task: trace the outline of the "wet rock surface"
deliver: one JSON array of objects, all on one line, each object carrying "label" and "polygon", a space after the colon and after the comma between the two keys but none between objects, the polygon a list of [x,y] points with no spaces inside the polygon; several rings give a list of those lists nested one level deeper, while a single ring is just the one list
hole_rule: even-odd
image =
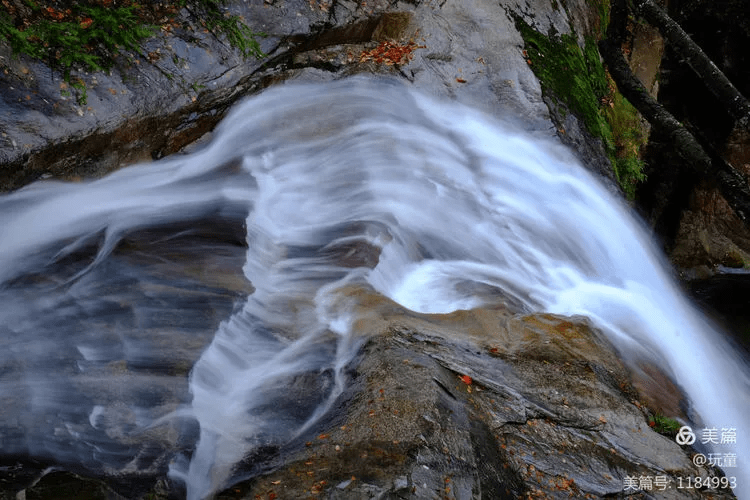
[{"label": "wet rock surface", "polygon": [[714,318],[724,330],[730,333],[743,351],[748,359],[750,359],[750,312],[746,306],[750,300],[750,274],[746,272],[734,274],[719,274],[703,279],[693,280],[687,284],[688,289],[698,303],[710,317]]},{"label": "wet rock surface", "polygon": [[[268,57],[262,60],[244,60],[224,42],[189,26],[173,34],[156,36],[146,43],[145,52],[156,55],[151,62],[144,60],[116,66],[110,74],[76,74],[86,86],[85,98],[42,63],[12,56],[7,46],[0,46],[0,183],[0,190],[13,190],[35,180],[48,177],[74,179],[98,177],[124,165],[158,158],[174,153],[211,130],[236,100],[287,80],[331,80],[358,73],[370,73],[407,79],[427,94],[452,98],[482,109],[502,119],[518,122],[525,128],[546,136],[557,134],[535,78],[522,55],[523,42],[509,13],[519,14],[540,31],[568,32],[572,23],[581,34],[592,28],[592,10],[584,0],[566,2],[568,9],[542,1],[492,3],[478,0],[437,2],[380,0],[367,2],[351,1],[254,0],[232,4],[229,10],[243,16],[250,28],[269,35],[259,40]],[[582,160],[594,170],[611,178],[611,169],[599,148],[580,152]],[[575,119],[567,124],[563,139],[579,146],[591,142]]]},{"label": "wet rock surface", "polygon": [[[691,465],[689,452],[647,426],[646,407],[679,417],[683,411],[680,391],[654,366],[632,374],[601,335],[581,320],[544,316],[523,316],[502,308],[433,316],[410,315],[373,297],[373,312],[361,326],[364,345],[350,371],[350,385],[328,417],[302,438],[282,448],[258,448],[235,473],[242,481],[219,498],[598,498],[622,496],[626,477],[666,477],[669,489],[638,493],[645,498],[730,498],[727,493],[676,489],[676,478],[714,474]],[[522,52],[523,43],[508,12],[515,12],[541,31],[569,32],[571,21],[579,34],[591,29],[593,20],[587,1],[550,2],[418,1],[352,1],[254,0],[231,6],[254,29],[268,33],[262,44],[269,57],[261,61],[243,61],[222,43],[197,33],[198,43],[186,43],[187,34],[151,40],[146,49],[162,53],[157,62],[116,69],[112,74],[80,75],[87,87],[86,105],[74,95],[65,96],[61,78],[39,63],[11,58],[6,47],[0,47],[0,189],[11,190],[46,176],[67,179],[98,177],[124,165],[172,154],[211,130],[236,100],[287,80],[330,80],[364,72],[406,79],[427,94],[452,98],[514,122],[543,137],[559,134]],[[131,289],[126,282],[102,292],[99,301],[144,300],[180,305],[156,315],[135,341],[149,344],[153,357],[133,364],[112,358],[101,370],[120,371],[126,383],[134,373],[167,376],[161,395],[165,407],[175,409],[188,398],[187,373],[219,321],[253,288],[241,278],[244,236],[207,224],[179,256],[166,244],[151,265],[156,276],[179,275],[179,279],[146,281],[146,288]],[[55,464],[8,458],[0,466],[0,498],[104,498],[178,498],[185,493],[165,478],[170,455],[186,445],[179,438],[190,430],[157,428],[158,445],[150,451],[149,466],[130,476],[91,478],[91,471],[47,469]],[[564,134],[594,172],[606,173],[611,167],[574,117],[567,115]],[[146,233],[123,243],[116,263],[127,269],[130,257],[154,238]],[[119,413],[115,395],[112,406],[98,417],[100,423],[114,422],[126,426],[133,416]],[[174,345],[180,320],[190,325],[191,342]],[[315,390],[315,377],[299,380],[295,395]],[[127,434],[110,430],[109,438],[134,446]],[[365,251],[353,266],[377,259]],[[26,279],[54,280],[54,274]],[[221,249],[205,241],[222,241]]]},{"label": "wet rock surface", "polygon": [[[1,412],[14,412],[17,416],[3,419],[0,435],[4,455],[0,459],[0,498],[140,498],[149,493],[167,490],[166,471],[175,454],[188,449],[197,429],[178,418],[165,420],[147,429],[139,428],[139,420],[169,415],[191,401],[187,375],[219,324],[254,290],[242,273],[246,250],[243,218],[218,217],[166,228],[148,228],[126,235],[107,260],[72,286],[69,278],[88,266],[97,254],[97,245],[87,246],[47,267],[44,272],[22,275],[0,291],[5,302],[18,295],[25,306],[35,308],[34,329],[39,337],[18,339],[11,323],[0,328],[5,356],[0,366],[4,387]],[[35,365],[59,371],[56,380],[30,382]],[[99,401],[93,412],[77,404],[81,396]],[[50,319],[50,309],[67,311],[65,324]],[[51,395],[50,401],[29,402],[32,390]],[[52,299],[58,287],[68,287],[60,300]],[[67,341],[75,338],[79,350],[71,349]],[[66,456],[64,466],[50,456]]]},{"label": "wet rock surface", "polygon": [[[692,464],[687,450],[649,428],[637,392],[617,356],[598,333],[581,322],[550,316],[512,316],[496,311],[465,312],[449,318],[398,321],[365,345],[361,363],[355,368],[349,400],[338,422],[310,439],[302,449],[288,457],[283,468],[223,493],[222,498],[374,498],[599,498],[622,495],[626,477],[664,476],[670,487],[644,494],[650,498],[732,498],[726,493],[677,490],[677,476],[707,475]],[[464,332],[452,332],[455,324],[473,323],[477,326],[469,340]]]},{"label": "wet rock surface", "polygon": [[[372,335],[349,370],[350,385],[326,420],[285,448],[258,448],[236,472],[238,479],[251,470],[260,475],[240,482],[217,498],[360,498],[618,498],[637,489],[626,487],[628,478],[651,477],[660,485],[636,494],[640,498],[735,498],[727,490],[678,489],[679,478],[715,475],[715,471],[692,465],[693,450],[655,432],[648,424],[645,402],[653,395],[635,389],[636,380],[603,336],[580,319],[542,315],[514,315],[505,308],[457,312],[450,315],[417,315],[398,311],[382,298],[378,316],[384,323],[368,320],[365,335]],[[59,472],[45,475],[35,485],[15,485],[28,498],[59,498],[59,492],[74,488],[87,493],[80,498],[179,498],[179,490],[152,475],[103,481]],[[6,478],[25,469],[17,465],[6,468]],[[5,498],[14,498],[14,491],[6,489]]]}]

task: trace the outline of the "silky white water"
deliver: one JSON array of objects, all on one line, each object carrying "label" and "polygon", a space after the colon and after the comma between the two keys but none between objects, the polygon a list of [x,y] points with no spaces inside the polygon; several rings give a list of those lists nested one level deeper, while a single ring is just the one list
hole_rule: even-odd
[{"label": "silky white water", "polygon": [[[587,316],[610,337],[627,359],[656,361],[682,385],[704,427],[737,428],[737,443],[721,449],[738,453],[738,468],[725,471],[738,479],[737,496],[750,499],[747,435],[750,431],[750,376],[728,345],[679,293],[654,245],[624,204],[601,187],[564,148],[540,137],[531,137],[458,104],[436,102],[396,82],[353,79],[334,83],[280,86],[239,104],[222,123],[209,144],[196,153],[123,170],[93,183],[39,183],[0,198],[0,327],[4,344],[0,356],[0,399],[6,403],[0,418],[0,446],[5,454],[40,456],[103,471],[135,471],[158,455],[150,433],[169,423],[186,451],[169,458],[170,476],[185,483],[189,500],[203,499],[236,480],[236,465],[265,446],[279,446],[299,437],[329,410],[347,383],[343,372],[363,341],[352,330],[355,304],[337,291],[349,283],[367,286],[416,312],[443,313],[485,305],[494,289],[522,310]],[[216,329],[190,338],[197,357],[185,388],[176,387],[173,376],[150,373],[121,375],[117,363],[154,362],[154,352],[171,352],[137,334],[140,328],[169,329],[168,312],[184,323],[197,303],[163,305],[145,284],[138,258],[115,258],[113,252],[128,234],[150,228],[185,227],[206,218],[246,218],[246,252],[243,272],[255,291],[236,305]],[[31,279],[91,245],[96,249],[87,263],[58,270],[53,286]],[[103,304],[108,287],[140,287],[148,300],[126,305],[122,295]],[[284,396],[303,377],[313,377],[317,390],[295,403]]]}]

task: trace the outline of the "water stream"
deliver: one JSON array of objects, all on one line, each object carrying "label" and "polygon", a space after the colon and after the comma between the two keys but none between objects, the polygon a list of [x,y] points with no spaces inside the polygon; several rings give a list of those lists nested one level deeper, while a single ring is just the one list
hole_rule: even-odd
[{"label": "water stream", "polygon": [[[122,170],[88,184],[38,183],[0,198],[0,448],[4,454],[41,457],[105,473],[169,467],[171,477],[185,482],[189,500],[205,498],[233,481],[235,466],[254,450],[294,440],[326,413],[346,384],[342,371],[363,341],[356,333],[355,299],[340,291],[352,284],[368,287],[413,311],[431,313],[478,307],[492,300],[494,290],[523,310],[586,315],[608,334],[626,358],[657,361],[683,386],[706,427],[736,427],[738,444],[721,449],[738,451],[738,496],[750,499],[747,435],[750,431],[750,376],[727,342],[690,306],[671,279],[662,256],[628,208],[599,185],[564,148],[540,137],[532,137],[459,104],[436,102],[396,82],[355,79],[333,83],[279,86],[237,105],[206,146],[196,152]],[[158,270],[183,262],[166,249],[193,234],[191,252],[216,260],[225,251],[209,243],[218,230],[227,240],[240,238],[244,277],[255,289],[249,296],[239,292],[228,306],[211,305],[219,287],[197,290],[190,279],[177,285]],[[172,361],[163,371],[153,369],[165,355],[189,363],[180,374]],[[295,383],[306,376],[316,390],[293,399]],[[235,221],[242,234],[221,232],[219,221]],[[171,448],[185,451],[162,458]]]}]

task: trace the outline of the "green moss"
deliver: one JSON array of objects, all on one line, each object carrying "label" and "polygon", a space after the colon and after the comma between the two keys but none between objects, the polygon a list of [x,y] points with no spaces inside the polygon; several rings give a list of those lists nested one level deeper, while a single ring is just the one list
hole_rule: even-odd
[{"label": "green moss", "polygon": [[[637,184],[645,180],[646,176],[643,170],[644,165],[640,157],[640,150],[646,145],[648,138],[646,128],[638,112],[620,93],[613,90],[612,94],[605,102],[604,115],[611,127],[615,144],[615,172],[619,183],[630,200],[634,198]],[[614,90],[614,82],[609,81]]]},{"label": "green moss", "polygon": [[600,61],[594,40],[587,40],[583,51],[579,46],[574,34],[558,35],[553,33],[549,36],[543,35],[518,18],[516,24],[524,39],[526,55],[533,71],[539,79],[545,92],[556,99],[560,100],[573,112],[582,119],[591,134],[602,139],[608,152],[614,153],[614,143],[611,130],[600,110],[600,102],[607,94],[607,86],[603,68]]},{"label": "green moss", "polygon": [[[581,49],[574,33],[562,35],[552,33],[545,35],[533,29],[521,19],[517,17],[516,24],[525,42],[525,54],[532,70],[539,79],[545,94],[563,105],[581,119],[590,133],[602,140],[606,152],[614,168],[618,181],[630,200],[634,197],[637,183],[644,180],[643,164],[640,158],[640,149],[645,144],[647,137],[637,112],[619,93],[602,65],[595,38],[587,36]],[[608,13],[609,1],[594,2]],[[602,23],[608,19],[602,14]]]},{"label": "green moss", "polygon": [[609,22],[610,4],[610,0],[587,0],[587,3],[592,7],[596,9],[599,15],[599,33],[603,36],[605,33]]}]

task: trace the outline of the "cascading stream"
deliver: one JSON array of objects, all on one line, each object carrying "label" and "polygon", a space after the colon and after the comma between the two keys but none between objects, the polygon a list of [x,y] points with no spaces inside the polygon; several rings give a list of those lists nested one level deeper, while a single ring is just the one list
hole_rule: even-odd
[{"label": "cascading stream", "polygon": [[[17,409],[0,412],[3,453],[45,457],[99,471],[136,471],[155,461],[154,434],[168,426],[181,437],[159,448],[185,450],[169,457],[171,476],[186,483],[188,499],[204,499],[242,477],[236,465],[265,450],[294,441],[326,414],[346,386],[345,370],[364,340],[356,333],[357,300],[341,291],[350,285],[365,286],[416,312],[441,313],[483,306],[499,296],[524,310],[587,316],[610,337],[628,360],[656,360],[682,385],[705,426],[738,428],[736,453],[749,449],[743,431],[750,428],[750,375],[725,341],[686,301],[668,275],[665,262],[627,207],[598,184],[566,150],[544,138],[529,136],[455,103],[438,103],[396,82],[356,78],[333,83],[279,86],[241,103],[219,126],[210,145],[193,154],[126,169],[98,181],[80,184],[39,183],[0,198],[0,316],[5,346],[0,355],[0,398]],[[193,363],[187,387],[172,388],[170,403],[142,396],[156,385],[168,387],[174,377],[149,375],[90,379],[115,363],[148,360],[151,344],[134,334],[159,307],[138,263],[147,261],[147,253],[124,259],[119,249],[130,233],[226,217],[246,218],[247,246],[243,271],[254,289],[208,336],[191,339]],[[148,299],[123,308],[121,295],[102,306],[102,292],[121,284],[142,287]],[[739,459],[737,496],[750,499],[750,469]],[[81,264],[71,258],[93,245],[93,257]],[[180,314],[180,306],[170,303],[158,314]],[[306,394],[294,392],[303,380]],[[38,277],[53,274],[52,284]]]}]

